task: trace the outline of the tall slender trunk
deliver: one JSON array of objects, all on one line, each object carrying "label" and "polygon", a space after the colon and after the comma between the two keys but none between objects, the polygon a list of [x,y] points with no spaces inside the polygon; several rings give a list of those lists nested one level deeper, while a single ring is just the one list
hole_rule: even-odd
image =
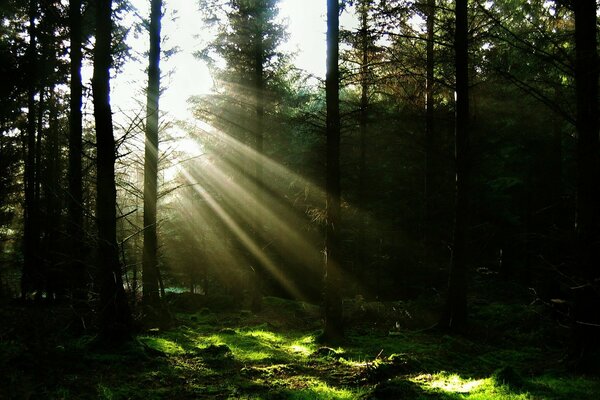
[{"label": "tall slender trunk", "polygon": [[576,226],[579,275],[583,278],[584,284],[576,289],[574,317],[576,325],[574,342],[580,367],[585,369],[593,365],[593,352],[598,350],[599,346],[597,342],[600,320],[600,303],[597,280],[600,275],[600,190],[600,154],[598,110],[598,79],[599,75],[597,45],[596,0],[579,0],[573,2],[575,17],[576,69],[575,67],[577,114],[576,128],[578,137],[577,144],[577,215]]},{"label": "tall slender trunk", "polygon": [[47,161],[47,175],[44,180],[46,186],[44,190],[47,208],[45,222],[45,227],[47,247],[47,292],[50,299],[57,300],[64,295],[65,284],[63,271],[60,267],[60,262],[57,251],[59,243],[59,232],[61,220],[60,216],[61,210],[61,192],[59,191],[60,183],[61,160],[62,156],[59,145],[59,136],[60,130],[58,118],[59,114],[57,100],[55,96],[56,92],[54,85],[51,85],[48,90],[49,94],[48,103],[49,103],[48,130],[47,138],[48,142]]},{"label": "tall slender trunk", "polygon": [[116,234],[116,208],[115,163],[115,142],[113,134],[112,117],[110,102],[110,70],[112,62],[111,51],[112,22],[111,13],[112,0],[99,0],[96,4],[96,42],[94,52],[94,70],[92,83],[97,145],[97,186],[96,215],[98,230],[98,277],[99,281],[101,337],[110,341],[121,341],[130,338],[131,316],[123,286],[122,269],[119,258]]},{"label": "tall slender trunk", "polygon": [[[254,81],[255,112],[256,116],[255,127],[255,185],[255,194],[257,203],[262,205],[264,188],[263,163],[262,159],[264,148],[264,115],[265,111],[264,100],[265,83],[264,80],[264,55],[262,37],[258,37],[255,50]],[[261,287],[264,276],[263,268],[258,259],[254,256],[255,262],[253,292],[251,308],[253,312],[259,312],[262,308],[262,291]],[[255,243],[261,245],[261,239],[264,227],[264,216],[259,212],[258,206],[254,216],[254,222],[253,231]]]},{"label": "tall slender trunk", "polygon": [[368,10],[369,0],[364,0],[360,5],[360,22],[361,50],[362,56],[360,69],[361,89],[359,124],[360,143],[358,191],[358,203],[360,210],[358,228],[358,245],[356,246],[358,254],[358,263],[357,278],[359,282],[363,282],[367,272],[366,239],[366,226],[367,222],[366,213],[367,208],[366,205],[367,191],[366,187],[367,175],[367,142],[369,102],[369,74],[370,70],[369,63],[369,47],[370,43],[368,19]]},{"label": "tall slender trunk", "polygon": [[143,290],[142,298],[145,306],[157,307],[159,300],[158,282],[159,278],[157,258],[157,193],[159,130],[160,65],[160,47],[162,0],[151,0],[149,65],[148,69],[147,116],[145,147],[144,182],[144,238],[142,268]]},{"label": "tall slender trunk", "polygon": [[434,185],[433,179],[435,175],[433,170],[434,150],[434,101],[433,97],[434,91],[434,43],[435,11],[435,0],[427,0],[427,14],[426,27],[427,31],[426,54],[426,86],[425,90],[426,100],[426,110],[425,121],[426,125],[425,136],[425,171],[423,215],[423,246],[424,252],[423,263],[427,267],[430,261],[432,226],[432,196]]},{"label": "tall slender trunk", "polygon": [[86,265],[84,261],[85,249],[84,232],[82,174],[82,93],[83,89],[81,73],[82,63],[82,31],[81,0],[69,0],[70,49],[70,100],[69,131],[68,188],[67,207],[68,211],[67,234],[72,244],[70,248],[71,254],[71,290],[75,299],[82,302],[87,296],[86,289]]},{"label": "tall slender trunk", "polygon": [[455,43],[456,87],[455,156],[456,170],[456,188],[454,234],[454,240],[446,306],[441,319],[441,326],[452,329],[459,329],[465,326],[467,322],[467,239],[469,204],[469,132],[468,128],[469,118],[468,73],[468,23],[467,0],[457,0],[455,12],[456,16]]},{"label": "tall slender trunk", "polygon": [[[550,154],[552,166],[551,169],[552,173],[551,198],[551,202],[553,209],[553,213],[552,223],[560,228],[564,228],[564,224],[560,222],[564,218],[562,207],[563,184],[562,180],[563,170],[562,129],[563,120],[562,116],[557,113],[553,113],[552,120],[552,133]],[[556,83],[554,87],[554,101],[559,104],[561,97],[561,93],[560,84]]]},{"label": "tall slender trunk", "polygon": [[326,173],[326,231],[325,246],[324,307],[325,325],[323,337],[325,341],[335,341],[343,337],[343,313],[341,289],[341,275],[340,223],[341,219],[340,212],[341,189],[340,182],[340,122],[339,99],[339,0],[327,0],[327,50],[326,95],[327,118]]},{"label": "tall slender trunk", "polygon": [[[36,291],[35,300],[41,300],[46,289],[47,281],[47,248],[42,238],[46,236],[45,223],[47,216],[44,212],[41,201],[42,177],[43,166],[42,165],[42,136],[44,133],[44,117],[47,105],[45,95],[46,93],[45,80],[42,72],[40,76],[41,83],[37,92],[39,97],[37,107],[37,123],[35,145],[35,164],[34,179],[35,183],[34,194],[34,201],[36,209],[36,228],[37,232],[36,243],[37,254],[36,255],[37,264],[35,269],[36,273],[35,289]],[[41,65],[46,61],[42,51],[38,61]]]},{"label": "tall slender trunk", "polygon": [[24,183],[25,204],[24,213],[24,262],[21,281],[21,296],[24,301],[28,294],[36,286],[38,262],[37,256],[38,252],[38,221],[37,208],[35,200],[36,142],[36,105],[35,98],[36,94],[37,60],[37,46],[35,21],[37,16],[37,1],[30,0],[29,9],[29,25],[28,29],[29,41],[27,56],[30,76],[27,93],[28,111],[25,160]]}]

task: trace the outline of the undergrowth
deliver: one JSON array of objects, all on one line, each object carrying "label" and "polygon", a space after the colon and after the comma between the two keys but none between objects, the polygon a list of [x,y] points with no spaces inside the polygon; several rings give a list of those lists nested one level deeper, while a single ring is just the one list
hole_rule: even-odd
[{"label": "undergrowth", "polygon": [[[177,325],[167,330],[151,327],[138,335],[135,340],[118,350],[102,351],[94,347],[92,336],[70,336],[63,332],[56,334],[56,324],[51,325],[52,331],[39,330],[22,336],[17,329],[31,329],[27,325],[0,330],[0,398],[15,399],[400,399],[515,399],[592,399],[600,395],[600,382],[594,378],[570,374],[560,362],[563,352],[559,345],[566,335],[544,311],[529,305],[480,304],[473,309],[474,328],[466,335],[449,335],[433,331],[403,328],[411,324],[407,319],[419,313],[420,304],[398,302],[386,304],[363,303],[360,299],[349,304],[353,320],[344,346],[328,348],[317,343],[320,324],[318,307],[309,304],[266,297],[263,311],[255,315],[245,311],[212,311],[208,309],[176,314]],[[368,310],[369,318],[360,319],[360,309]],[[422,326],[430,323],[420,316]],[[24,310],[15,310],[13,318]]]}]

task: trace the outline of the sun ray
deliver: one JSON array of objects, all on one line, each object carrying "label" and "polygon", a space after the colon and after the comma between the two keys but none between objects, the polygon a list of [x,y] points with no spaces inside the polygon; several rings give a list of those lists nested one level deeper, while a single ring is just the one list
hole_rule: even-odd
[{"label": "sun ray", "polygon": [[[244,230],[240,225],[215,199],[209,192],[198,186],[194,186],[195,190],[203,199],[206,203],[236,236],[240,242],[263,266],[267,268],[268,272],[296,298],[301,299],[305,297],[292,281],[286,278],[282,271],[275,265],[265,253]],[[185,168],[182,172],[186,179],[193,183],[194,178]]]}]

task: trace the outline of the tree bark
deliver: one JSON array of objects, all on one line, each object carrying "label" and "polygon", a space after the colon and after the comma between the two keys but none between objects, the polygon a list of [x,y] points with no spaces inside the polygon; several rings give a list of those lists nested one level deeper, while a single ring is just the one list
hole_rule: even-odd
[{"label": "tree bark", "polygon": [[[369,48],[371,43],[369,35],[368,12],[369,0],[364,0],[360,4],[359,14],[360,18],[361,52],[362,58],[360,68],[361,92],[359,122],[359,166],[358,189],[358,203],[360,210],[359,216],[357,241],[358,263],[357,278],[359,283],[364,281],[367,266],[366,243],[366,229],[367,221],[366,214],[367,206],[366,208],[367,190],[366,186],[367,178],[367,144],[369,101],[369,81],[370,77],[369,56]],[[359,290],[365,290],[359,286]]]},{"label": "tree bark", "polygon": [[467,0],[457,0],[455,12],[456,16],[455,43],[456,86],[455,147],[456,179],[454,240],[446,306],[442,316],[440,326],[454,330],[463,328],[467,322],[467,239],[469,204],[469,128],[468,65],[468,25]]},{"label": "tree bark", "polygon": [[96,4],[96,42],[94,52],[94,69],[92,83],[97,145],[97,186],[96,215],[98,230],[98,272],[100,299],[100,315],[101,337],[108,342],[121,341],[130,339],[131,315],[123,286],[122,269],[119,258],[116,236],[116,210],[115,161],[115,142],[113,134],[112,115],[110,101],[110,70],[112,62],[111,51],[112,21],[111,0],[99,0]]},{"label": "tree bark", "polygon": [[159,302],[157,252],[157,200],[159,128],[160,67],[160,53],[162,0],[151,0],[149,65],[148,69],[147,116],[145,146],[144,185],[144,238],[142,268],[143,289],[142,296],[144,306],[158,307]]},{"label": "tree bark", "polygon": [[326,154],[326,229],[325,248],[324,307],[325,325],[323,337],[324,341],[336,341],[343,337],[344,333],[343,324],[343,312],[341,291],[340,234],[340,200],[341,196],[340,175],[340,126],[339,93],[339,0],[327,0],[327,47],[326,92],[327,121],[326,133],[327,137]]},{"label": "tree bark", "polygon": [[72,281],[71,288],[74,298],[78,301],[83,301],[87,297],[86,286],[86,265],[84,261],[85,248],[83,222],[82,155],[82,95],[83,89],[81,73],[82,61],[82,29],[81,0],[69,0],[70,49],[70,104],[69,127],[68,192],[67,202],[68,212],[67,234],[72,243],[71,250],[71,277]]},{"label": "tree bark", "polygon": [[435,0],[427,0],[427,14],[426,27],[427,31],[426,54],[426,110],[425,121],[426,125],[425,136],[425,171],[423,217],[423,263],[427,268],[430,261],[432,226],[432,196],[434,185],[433,161],[434,157],[434,102],[433,98],[434,82],[434,42],[435,10]]},{"label": "tree bark", "polygon": [[579,0],[573,2],[575,22],[576,65],[575,69],[577,112],[576,128],[578,137],[577,144],[577,216],[576,225],[578,260],[578,272],[584,283],[576,290],[574,316],[576,325],[574,338],[579,367],[585,369],[591,366],[594,361],[593,352],[599,350],[597,340],[599,329],[600,317],[597,280],[599,276],[600,254],[600,158],[598,108],[598,82],[599,72],[598,67],[596,13],[596,0]]},{"label": "tree bark", "polygon": [[29,9],[29,25],[28,29],[29,41],[27,53],[29,80],[27,95],[28,114],[27,119],[26,154],[24,177],[24,192],[25,196],[24,219],[24,262],[21,281],[21,296],[24,301],[30,292],[36,288],[38,277],[38,243],[39,233],[37,207],[35,200],[35,193],[36,181],[35,177],[36,165],[36,101],[35,103],[37,68],[37,43],[35,22],[37,17],[37,1],[30,0]]},{"label": "tree bark", "polygon": [[58,103],[55,86],[51,85],[48,89],[48,117],[46,174],[43,180],[44,188],[46,209],[44,221],[45,241],[47,269],[46,273],[47,295],[48,300],[59,300],[65,295],[66,276],[61,266],[62,261],[57,250],[60,244],[60,231],[63,194],[59,191],[62,155],[60,148],[59,138],[60,132]]},{"label": "tree bark", "polygon": [[[265,60],[262,40],[262,35],[257,35],[255,46],[254,85],[255,109],[256,118],[255,125],[255,166],[255,193],[257,204],[262,204],[263,201],[262,194],[264,190],[263,175],[263,161],[262,161],[264,142],[264,96],[265,87],[264,76],[264,64]],[[255,261],[253,289],[251,308],[253,312],[259,312],[262,308],[262,284],[264,277],[263,267],[257,257],[253,257]],[[257,208],[254,217],[253,235],[256,244],[260,245],[262,240],[261,238],[264,217]]]}]

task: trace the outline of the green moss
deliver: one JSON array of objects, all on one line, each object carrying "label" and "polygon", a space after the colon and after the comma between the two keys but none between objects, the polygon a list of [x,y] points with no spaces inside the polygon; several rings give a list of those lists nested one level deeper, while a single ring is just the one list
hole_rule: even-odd
[{"label": "green moss", "polygon": [[316,350],[317,346],[315,342],[315,335],[307,335],[298,339],[287,342],[284,347],[288,353],[294,356],[299,357],[306,357],[313,353]]},{"label": "green moss", "polygon": [[589,399],[597,397],[600,393],[600,380],[586,377],[569,376],[567,377],[560,377],[548,375],[544,375],[531,379],[531,383],[535,391],[544,394],[544,398],[551,399]]},{"label": "green moss", "polygon": [[[521,344],[518,340],[529,340],[523,335],[510,332],[511,342],[481,340],[476,332],[466,336],[454,336],[425,332],[360,328],[361,332],[351,331],[343,347],[319,353],[314,324],[297,324],[298,316],[315,311],[306,304],[271,298],[266,301],[265,312],[256,315],[237,312],[178,314],[180,325],[171,329],[143,335],[129,345],[101,353],[91,345],[92,337],[57,341],[45,347],[42,357],[17,340],[0,342],[0,372],[12,386],[24,391],[0,391],[0,397],[20,398],[27,388],[36,387],[35,396],[53,399],[85,398],[150,400],[164,398],[308,399],[394,399],[547,400],[595,398],[600,391],[598,380],[570,375],[558,364],[548,367],[555,356],[528,343]],[[493,318],[505,318],[512,309],[494,305],[489,310],[478,310],[485,320],[511,330],[510,325]],[[45,377],[38,383],[24,373],[39,364],[38,376]],[[498,370],[503,364],[513,367]]]},{"label": "green moss", "polygon": [[288,399],[301,400],[314,400],[327,399],[345,400],[358,399],[362,397],[366,394],[365,390],[360,388],[336,387],[332,386],[321,380],[310,376],[300,376],[279,383],[288,387],[280,390],[279,393]]},{"label": "green moss", "polygon": [[500,399],[509,400],[524,400],[532,398],[528,393],[524,393],[514,392],[510,387],[503,385],[499,385],[493,378],[472,378],[464,377],[453,373],[441,372],[434,374],[426,374],[418,375],[410,379],[413,382],[420,386],[425,393],[437,393],[446,395],[449,398],[476,400]]},{"label": "green moss", "polygon": [[148,346],[158,351],[168,355],[177,355],[182,354],[185,352],[182,346],[175,342],[166,338],[160,337],[149,337],[140,337],[139,339]]}]

